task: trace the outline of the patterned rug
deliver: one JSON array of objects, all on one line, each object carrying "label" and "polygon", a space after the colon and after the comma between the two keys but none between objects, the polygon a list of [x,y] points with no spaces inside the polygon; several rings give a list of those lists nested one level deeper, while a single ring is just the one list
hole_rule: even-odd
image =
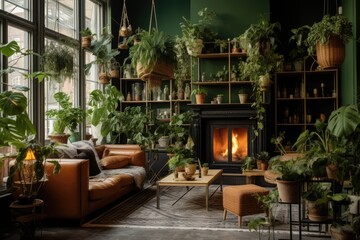
[{"label": "patterned rug", "polygon": [[[227,218],[224,222],[223,217],[222,194],[217,185],[212,185],[209,190],[211,197],[209,200],[209,211],[206,211],[205,204],[205,188],[201,187],[196,187],[187,192],[187,187],[161,187],[160,208],[156,209],[156,186],[151,186],[133,196],[101,215],[83,225],[83,227],[116,227],[120,226],[127,227],[143,227],[152,228],[156,227],[167,228],[186,228],[195,229],[214,228],[238,230],[237,216],[230,213],[227,214]],[[255,216],[264,216],[264,214],[248,216],[243,217],[243,229],[247,229],[246,223]]]}]

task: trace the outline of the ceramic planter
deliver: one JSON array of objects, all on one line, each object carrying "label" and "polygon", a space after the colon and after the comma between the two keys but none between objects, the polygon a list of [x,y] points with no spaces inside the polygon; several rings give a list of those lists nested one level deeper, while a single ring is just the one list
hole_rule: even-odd
[{"label": "ceramic planter", "polygon": [[169,136],[163,136],[158,139],[159,145],[160,147],[165,148],[169,146],[170,138]]},{"label": "ceramic planter", "polygon": [[195,46],[189,46],[186,44],[187,51],[190,56],[196,56],[202,53],[203,44],[203,40],[201,39],[196,39],[195,42],[197,42],[193,45]]},{"label": "ceramic planter", "polygon": [[248,94],[238,94],[240,103],[242,104],[247,103],[248,99]]}]

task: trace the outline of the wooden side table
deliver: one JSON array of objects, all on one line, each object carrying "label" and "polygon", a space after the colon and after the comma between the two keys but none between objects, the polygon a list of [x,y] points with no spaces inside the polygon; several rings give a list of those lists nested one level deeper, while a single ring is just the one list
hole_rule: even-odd
[{"label": "wooden side table", "polygon": [[35,199],[33,204],[25,204],[27,205],[20,204],[16,201],[12,202],[9,207],[10,207],[11,219],[15,226],[22,230],[22,239],[35,239],[36,233],[36,228],[40,226],[40,233],[42,236],[42,224],[41,224],[43,217],[43,208],[44,202],[40,199]]}]

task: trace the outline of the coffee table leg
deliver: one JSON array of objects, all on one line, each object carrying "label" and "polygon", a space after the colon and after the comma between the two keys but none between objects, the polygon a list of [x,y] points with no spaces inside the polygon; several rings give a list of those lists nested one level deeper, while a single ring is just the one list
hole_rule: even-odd
[{"label": "coffee table leg", "polygon": [[209,186],[207,186],[206,189],[206,209],[208,212],[208,208],[209,196]]},{"label": "coffee table leg", "polygon": [[157,192],[156,196],[157,200],[157,209],[159,209],[160,205],[160,187],[158,183],[157,186]]}]

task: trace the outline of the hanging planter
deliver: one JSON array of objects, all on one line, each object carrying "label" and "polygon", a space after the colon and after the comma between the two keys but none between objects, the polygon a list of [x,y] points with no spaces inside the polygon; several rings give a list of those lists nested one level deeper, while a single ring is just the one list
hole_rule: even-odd
[{"label": "hanging planter", "polygon": [[132,27],[129,21],[127,11],[126,4],[126,0],[124,0],[123,5],[121,19],[119,32],[119,36],[127,38],[127,37],[131,36],[132,32]]},{"label": "hanging planter", "polygon": [[321,44],[323,43],[318,42],[316,46],[316,51],[317,59],[318,63],[323,69],[336,68],[340,67],[343,62],[345,58],[345,45],[339,37],[339,35],[332,34],[329,39],[327,43]]},{"label": "hanging planter", "polygon": [[150,20],[149,32],[143,33],[141,38],[141,42],[131,47],[129,51],[129,58],[133,67],[136,69],[138,77],[139,78],[147,82],[150,89],[161,85],[161,80],[174,79],[174,67],[177,61],[175,50],[175,42],[174,38],[162,32],[157,30],[157,21],[156,24],[156,28],[152,30],[151,25],[152,16],[155,9],[154,0],[152,2],[152,8]]}]

